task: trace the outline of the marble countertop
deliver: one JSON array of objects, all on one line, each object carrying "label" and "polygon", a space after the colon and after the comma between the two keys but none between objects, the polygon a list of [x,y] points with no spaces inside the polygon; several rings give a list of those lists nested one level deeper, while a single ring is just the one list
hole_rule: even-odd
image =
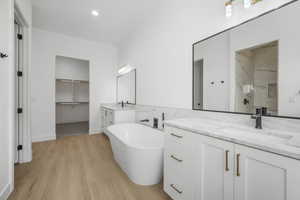
[{"label": "marble countertop", "polygon": [[196,118],[184,119],[167,120],[164,125],[181,129],[195,133],[219,139],[237,144],[243,145],[251,147],[265,151],[270,152],[295,159],[300,160],[300,144],[295,145],[290,142],[296,138],[300,142],[300,133],[288,132],[281,131],[268,129],[264,129],[260,130],[250,127],[243,125],[232,124],[230,123],[207,119]]},{"label": "marble countertop", "polygon": [[136,110],[136,109],[134,105],[130,105],[126,104],[125,107],[121,108],[123,107],[119,104],[101,104],[101,108],[102,107],[112,110],[117,111],[123,111],[132,110]]}]

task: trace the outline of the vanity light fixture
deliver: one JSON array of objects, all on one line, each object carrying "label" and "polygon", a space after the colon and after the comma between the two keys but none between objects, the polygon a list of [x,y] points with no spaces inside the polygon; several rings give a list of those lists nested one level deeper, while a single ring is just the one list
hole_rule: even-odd
[{"label": "vanity light fixture", "polygon": [[233,0],[231,0],[225,3],[225,7],[226,17],[231,17],[232,15],[232,6]]},{"label": "vanity light fixture", "polygon": [[[239,0],[230,0],[226,2],[225,3],[225,9],[226,17],[230,17],[232,16],[233,8],[233,3],[236,2],[241,1]],[[253,5],[258,4],[256,3],[260,2],[264,0],[243,0],[244,9],[245,8],[249,8]]]},{"label": "vanity light fixture", "polygon": [[118,74],[121,75],[128,73],[133,70],[136,69],[128,64],[123,66],[118,70]]}]

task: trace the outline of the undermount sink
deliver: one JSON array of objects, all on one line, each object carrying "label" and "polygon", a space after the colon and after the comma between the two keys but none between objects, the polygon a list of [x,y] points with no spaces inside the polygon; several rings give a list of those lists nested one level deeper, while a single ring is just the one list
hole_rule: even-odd
[{"label": "undermount sink", "polygon": [[199,128],[200,127],[208,129],[216,129],[216,128],[224,126],[223,123],[222,123],[208,119],[191,118],[187,118],[189,119],[184,119],[176,120],[182,122],[193,127]]},{"label": "undermount sink", "polygon": [[275,143],[285,143],[293,137],[292,135],[285,134],[281,134],[275,131],[269,130],[263,130],[243,128],[232,127],[228,127],[220,130],[223,133],[227,136],[233,138],[241,139],[242,138],[259,141],[265,141]]}]

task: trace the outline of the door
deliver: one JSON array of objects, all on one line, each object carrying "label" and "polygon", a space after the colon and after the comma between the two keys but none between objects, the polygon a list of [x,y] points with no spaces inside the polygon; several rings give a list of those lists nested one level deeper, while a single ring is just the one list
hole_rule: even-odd
[{"label": "door", "polygon": [[236,145],[236,162],[235,185],[235,199],[238,200],[299,200],[300,196],[300,192],[299,188],[300,184],[300,161],[295,160],[274,154],[238,145]]},{"label": "door", "polygon": [[23,117],[23,67],[22,69],[23,61],[23,38],[22,27],[18,21],[15,21],[15,66],[16,74],[15,72],[16,82],[16,108],[17,112],[16,119],[15,143],[15,163],[18,163],[20,159],[20,152],[22,149],[22,145]]},{"label": "door", "polygon": [[200,145],[198,146],[198,150],[197,155],[200,155],[196,160],[198,161],[197,166],[199,174],[197,176],[196,200],[233,200],[234,192],[234,179],[233,175],[234,169],[234,144],[215,139],[203,136],[199,136],[200,140]]}]

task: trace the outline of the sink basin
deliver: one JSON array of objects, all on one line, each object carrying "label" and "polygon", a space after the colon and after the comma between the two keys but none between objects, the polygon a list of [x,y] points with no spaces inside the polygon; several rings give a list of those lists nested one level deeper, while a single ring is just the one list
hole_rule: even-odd
[{"label": "sink basin", "polygon": [[224,126],[224,124],[219,122],[208,119],[194,118],[186,118],[188,119],[184,119],[176,120],[182,122],[187,125],[194,127],[212,128],[216,129],[217,128],[221,128],[219,127]]},{"label": "sink basin", "polygon": [[243,128],[232,127],[228,127],[226,128],[220,130],[220,131],[230,138],[243,139],[259,141],[265,142],[276,143],[287,143],[287,141],[291,139],[293,136],[285,134],[281,134],[275,131],[267,130],[262,130]]}]

